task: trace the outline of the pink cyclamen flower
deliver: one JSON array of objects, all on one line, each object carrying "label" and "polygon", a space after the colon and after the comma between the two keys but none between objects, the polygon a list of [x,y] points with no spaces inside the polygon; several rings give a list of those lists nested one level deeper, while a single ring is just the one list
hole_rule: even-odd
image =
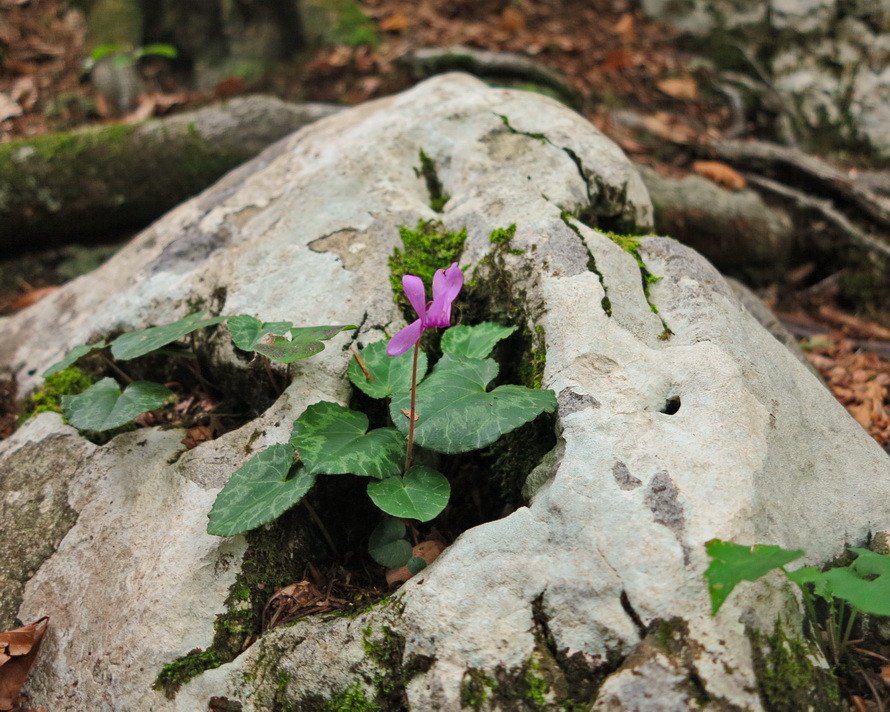
[{"label": "pink cyclamen flower", "polygon": [[425,329],[448,327],[451,323],[451,306],[463,286],[463,275],[456,261],[447,269],[440,269],[435,272],[433,280],[433,299],[427,307],[425,289],[422,279],[413,275],[403,275],[402,282],[405,294],[418,315],[418,319],[394,335],[387,347],[387,356],[398,356],[406,352],[418,342]]}]

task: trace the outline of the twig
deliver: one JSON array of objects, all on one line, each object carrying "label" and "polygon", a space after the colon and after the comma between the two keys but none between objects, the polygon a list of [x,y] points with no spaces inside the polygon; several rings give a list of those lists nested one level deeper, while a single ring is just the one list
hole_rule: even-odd
[{"label": "twig", "polygon": [[876,223],[890,228],[890,209],[881,198],[857,181],[823,160],[796,149],[767,142],[749,141],[724,141],[711,142],[710,147],[715,155],[720,159],[761,171],[765,167],[769,169],[778,169],[786,173],[789,169],[817,183],[836,195],[852,202],[867,216]]},{"label": "twig", "polygon": [[786,198],[794,201],[799,207],[815,211],[841,231],[851,242],[871,252],[879,254],[885,258],[890,260],[890,245],[858,229],[848,218],[833,207],[831,201],[815,198],[788,186],[755,174],[747,173],[744,177],[752,184]]},{"label": "twig", "polygon": [[326,528],[314,509],[306,498],[301,501],[321,533],[332,553],[335,557],[339,557],[338,550]]},{"label": "twig", "polygon": [[351,350],[356,360],[368,381],[373,381],[377,379],[372,376],[363,359],[355,348],[354,346],[350,346],[350,350]]},{"label": "twig", "polygon": [[111,358],[103,351],[99,351],[100,355],[106,363],[109,366],[122,378],[129,384],[134,382],[134,379],[121,369],[112,358]]}]

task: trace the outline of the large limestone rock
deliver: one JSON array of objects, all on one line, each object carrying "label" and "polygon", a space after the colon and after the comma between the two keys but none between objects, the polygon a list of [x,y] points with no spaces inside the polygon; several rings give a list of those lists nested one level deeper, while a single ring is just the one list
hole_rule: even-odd
[{"label": "large limestone rock", "polygon": [[[327,118],[281,142],[145,231],[107,265],[75,281],[25,312],[1,321],[0,362],[15,370],[23,388],[71,346],[89,338],[179,317],[197,300],[221,311],[311,323],[360,323],[358,336],[343,334],[319,357],[298,363],[287,391],[251,423],[174,458],[181,432],[145,428],[94,447],[52,414],[40,415],[0,446],[0,504],[5,538],[44,516],[47,537],[22,537],[23,550],[0,567],[5,600],[0,625],[49,614],[52,624],[29,688],[32,705],[60,710],[244,710],[297,709],[530,710],[591,707],[598,710],[762,710],[749,629],[771,630],[779,612],[793,635],[795,600],[778,579],[739,588],[716,617],[709,615],[703,544],[712,537],[806,548],[809,562],[822,561],[889,524],[890,461],[807,370],[745,311],[717,272],[696,253],[669,239],[645,237],[638,252],[656,281],[647,302],[637,261],[599,229],[646,232],[652,209],[639,177],[618,149],[578,115],[542,96],[489,88],[467,76],[447,74],[404,93]],[[528,478],[529,505],[467,531],[429,568],[390,599],[355,617],[315,618],[273,630],[230,662],[197,676],[170,699],[150,686],[163,665],[196,649],[207,649],[237,606],[244,573],[256,562],[243,537],[220,539],[204,534],[207,510],[228,476],[255,448],[286,440],[291,420],[317,399],[348,400],[345,344],[377,339],[403,324],[388,284],[387,257],[398,244],[398,226],[436,217],[469,235],[461,263],[478,283],[473,292],[496,318],[524,320],[536,355],[546,352],[543,385],[557,392],[556,446]],[[249,370],[219,339],[210,339],[207,375],[237,390],[251,385]],[[431,210],[424,180],[414,172],[421,149],[434,160],[449,200],[441,217]],[[303,539],[307,518],[299,507],[287,520],[298,536],[279,549],[299,573],[313,552]],[[490,232],[516,223],[511,252],[492,246]],[[587,224],[565,218],[564,211],[584,216]],[[347,518],[355,502],[339,503]]]},{"label": "large limestone rock", "polygon": [[751,56],[767,60],[765,65],[775,89],[785,98],[798,138],[806,140],[816,148],[828,148],[839,145],[869,144],[882,155],[890,155],[890,4],[872,0],[688,0],[643,0],[643,8],[650,16],[667,20],[692,36],[709,38],[710,47],[723,56],[738,56],[738,45],[747,47]]}]

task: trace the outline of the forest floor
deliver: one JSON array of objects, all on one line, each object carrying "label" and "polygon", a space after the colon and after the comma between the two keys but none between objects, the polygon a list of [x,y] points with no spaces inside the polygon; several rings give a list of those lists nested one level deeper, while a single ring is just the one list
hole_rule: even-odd
[{"label": "forest floor", "polygon": [[[265,90],[287,99],[354,104],[402,90],[416,81],[402,60],[416,47],[461,45],[528,56],[560,74],[577,94],[579,110],[634,158],[672,176],[691,172],[695,156],[677,145],[714,140],[738,128],[739,118],[715,86],[710,66],[685,49],[673,29],[645,18],[629,0],[564,0],[561,4],[544,0],[364,0],[362,7],[375,24],[381,42],[376,46],[335,46],[322,49],[251,84],[232,76],[205,93],[189,91],[159,65],[148,62],[141,68],[150,90],[128,116],[116,117],[84,78],[83,64],[89,57],[84,16],[59,0],[0,0],[0,142],[95,124],[136,121],[205,104],[236,94]],[[856,305],[838,302],[830,289],[814,292],[811,285],[796,285],[793,276],[761,291],[794,333],[837,398],[883,447],[890,451],[890,329],[856,314]],[[20,276],[0,287],[0,312],[9,313],[28,305],[71,276],[71,254],[86,268],[94,267],[94,260],[75,247],[24,258],[27,265],[4,270]],[[641,116],[647,130],[642,135],[613,120],[619,110]],[[756,138],[766,126],[750,116],[741,135]],[[12,426],[0,424],[0,438]],[[61,276],[52,267],[63,264]]]}]

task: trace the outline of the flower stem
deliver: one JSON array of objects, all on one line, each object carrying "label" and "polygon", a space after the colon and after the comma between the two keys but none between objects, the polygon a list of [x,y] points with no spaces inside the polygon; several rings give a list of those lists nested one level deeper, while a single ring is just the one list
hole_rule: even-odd
[{"label": "flower stem", "polygon": [[410,466],[412,458],[416,415],[415,411],[416,403],[417,371],[419,348],[419,341],[414,345],[412,369],[411,390],[411,399],[409,416],[409,429],[407,441],[406,458],[404,471],[408,470]]}]

